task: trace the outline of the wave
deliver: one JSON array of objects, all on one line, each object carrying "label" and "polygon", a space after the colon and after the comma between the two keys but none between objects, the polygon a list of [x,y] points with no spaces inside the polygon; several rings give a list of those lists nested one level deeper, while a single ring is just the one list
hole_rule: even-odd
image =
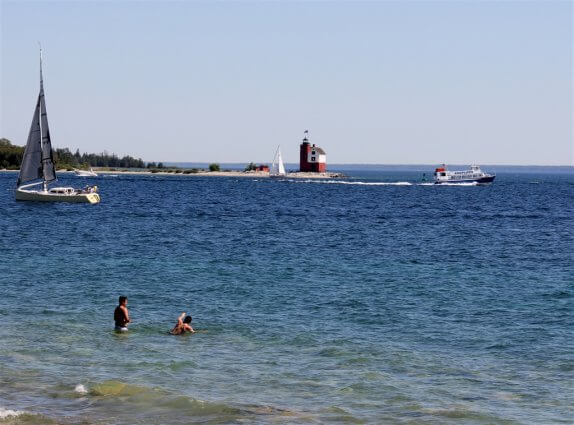
[{"label": "wave", "polygon": [[120,381],[113,380],[109,380],[93,386],[88,393],[92,396],[131,396],[145,392],[151,391],[150,389],[143,386],[139,386],[135,385],[127,384]]},{"label": "wave", "polygon": [[14,417],[20,416],[26,414],[26,412],[22,411],[12,410],[1,407],[0,408],[0,419],[4,419]]},{"label": "wave", "polygon": [[13,410],[0,407],[0,425],[56,425],[59,423],[52,419],[40,414],[17,410]]},{"label": "wave", "polygon": [[58,425],[62,423],[62,422],[38,413],[34,413],[25,411],[13,410],[0,407],[0,425]]},{"label": "wave", "polygon": [[420,409],[421,412],[434,417],[446,418],[451,419],[473,421],[485,423],[500,423],[501,418],[494,414],[485,413],[460,406],[454,406],[450,407],[435,408],[431,407],[424,407]]},{"label": "wave", "polygon": [[110,402],[116,401],[124,407],[131,406],[129,410],[140,411],[144,416],[146,411],[161,412],[162,417],[173,415],[173,422],[181,423],[181,418],[203,416],[215,416],[223,422],[243,421],[261,415],[279,417],[287,416],[292,417],[301,416],[301,413],[277,407],[264,405],[245,405],[206,401],[185,395],[176,394],[164,389],[130,384],[115,380],[108,380],[92,386],[87,392],[89,397],[110,399]]},{"label": "wave", "polygon": [[79,384],[75,386],[74,392],[79,394],[84,395],[88,393],[88,391],[84,385],[80,384]]}]

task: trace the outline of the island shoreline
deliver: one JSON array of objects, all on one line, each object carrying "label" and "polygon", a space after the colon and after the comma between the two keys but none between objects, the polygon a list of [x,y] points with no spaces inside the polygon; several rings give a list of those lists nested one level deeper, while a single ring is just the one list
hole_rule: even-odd
[{"label": "island shoreline", "polygon": [[[172,171],[144,170],[101,170],[93,167],[93,171],[100,175],[153,175],[170,176],[213,177],[226,177],[257,178],[312,179],[323,179],[344,178],[348,177],[342,173],[334,172],[316,173],[318,172],[296,172],[288,173],[284,176],[270,176],[269,172],[251,171],[240,171],[236,170],[224,171],[211,171],[201,170],[190,172],[184,168],[179,172]],[[74,171],[63,170],[56,170],[60,174],[74,174]],[[11,170],[3,169],[2,171],[18,173],[20,170]]]}]

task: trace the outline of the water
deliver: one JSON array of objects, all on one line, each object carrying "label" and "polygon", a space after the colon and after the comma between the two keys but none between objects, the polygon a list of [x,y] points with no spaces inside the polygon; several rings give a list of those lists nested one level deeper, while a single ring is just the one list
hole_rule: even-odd
[{"label": "water", "polygon": [[[123,424],[254,423],[259,424],[358,423],[475,424],[572,423],[574,416],[574,268],[573,263],[574,173],[502,172],[492,186],[445,187],[419,184],[421,172],[358,170],[346,181],[284,181],[186,176],[102,176],[94,180],[102,192],[101,205],[23,203],[13,200],[14,173],[0,172],[0,424]],[[113,333],[113,310],[120,294],[127,294],[133,322],[127,335]],[[166,334],[182,311],[191,312],[197,334],[177,337]],[[61,174],[61,183],[81,186],[89,181]]]}]

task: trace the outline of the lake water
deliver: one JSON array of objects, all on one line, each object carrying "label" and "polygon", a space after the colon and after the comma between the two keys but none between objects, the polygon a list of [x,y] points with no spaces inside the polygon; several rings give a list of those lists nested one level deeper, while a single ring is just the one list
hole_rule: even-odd
[{"label": "lake water", "polygon": [[[406,170],[358,170],[349,171],[353,179],[324,181],[170,176],[103,176],[88,180],[61,174],[60,184],[98,184],[102,198],[101,205],[25,203],[12,199],[16,173],[0,173],[0,424],[221,424],[394,423],[417,424],[557,424],[574,422],[574,172],[505,171],[489,186],[439,186],[418,183],[422,173]],[[127,334],[113,333],[113,312],[120,294],[128,295],[132,323]],[[191,312],[196,334],[176,337],[166,334],[182,311]]]}]

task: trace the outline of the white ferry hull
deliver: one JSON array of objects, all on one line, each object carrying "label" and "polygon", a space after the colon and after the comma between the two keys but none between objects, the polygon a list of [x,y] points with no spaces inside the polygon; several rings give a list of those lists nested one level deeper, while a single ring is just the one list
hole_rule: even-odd
[{"label": "white ferry hull", "polygon": [[488,184],[493,182],[495,178],[495,175],[482,172],[479,165],[471,165],[470,170],[456,171],[448,171],[444,163],[441,167],[436,167],[434,175],[435,184]]},{"label": "white ferry hull", "polygon": [[495,178],[494,174],[493,176],[489,176],[476,179],[471,179],[451,180],[447,180],[435,181],[435,184],[466,184],[470,183],[485,184],[492,183]]},{"label": "white ferry hull", "polygon": [[42,191],[27,190],[21,189],[16,189],[15,194],[15,199],[19,201],[57,202],[84,203],[96,204],[100,202],[100,196],[96,193],[86,193],[64,194],[58,194]]}]

